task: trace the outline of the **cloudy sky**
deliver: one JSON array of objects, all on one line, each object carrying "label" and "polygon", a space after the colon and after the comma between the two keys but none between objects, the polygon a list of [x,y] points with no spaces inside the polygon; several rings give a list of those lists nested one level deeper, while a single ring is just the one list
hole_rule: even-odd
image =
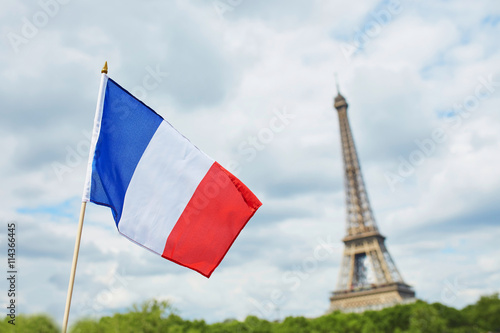
[{"label": "cloudy sky", "polygon": [[[7,222],[16,221],[18,254],[18,310],[23,313],[45,312],[62,321],[98,87],[101,67],[107,59],[111,77],[162,115],[197,146],[234,172],[262,200],[263,206],[246,227],[210,279],[151,254],[118,235],[108,208],[90,204],[87,209],[70,319],[106,315],[151,298],[170,300],[184,318],[202,318],[210,322],[254,314],[270,320],[290,315],[319,316],[328,309],[330,293],[336,286],[345,230],[345,213],[342,165],[337,115],[331,104],[336,92],[334,75],[337,71],[341,90],[350,105],[348,112],[374,213],[387,245],[406,282],[413,285],[419,298],[460,308],[477,300],[480,295],[499,291],[500,282],[500,207],[500,112],[500,3],[496,1],[345,1],[307,0],[281,1],[245,0],[109,1],[49,0],[23,2],[2,0],[0,15],[0,148],[1,154],[0,248],[6,258]],[[0,293],[1,304],[8,302],[5,291]]]}]

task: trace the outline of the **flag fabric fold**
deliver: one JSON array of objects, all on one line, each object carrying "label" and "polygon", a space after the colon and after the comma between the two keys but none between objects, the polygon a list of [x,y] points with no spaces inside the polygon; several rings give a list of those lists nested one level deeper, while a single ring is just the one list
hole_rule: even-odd
[{"label": "flag fabric fold", "polygon": [[257,197],[237,178],[215,161],[202,152],[159,115],[103,73],[96,113],[83,200],[106,206],[111,209],[118,231],[132,241],[167,259],[194,270],[208,278],[219,264],[242,229],[261,205]]}]

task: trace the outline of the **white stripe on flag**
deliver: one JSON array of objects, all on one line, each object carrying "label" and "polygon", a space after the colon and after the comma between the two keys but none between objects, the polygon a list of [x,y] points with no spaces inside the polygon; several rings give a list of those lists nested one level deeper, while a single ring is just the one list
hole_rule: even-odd
[{"label": "white stripe on flag", "polygon": [[122,214],[118,226],[120,233],[160,255],[163,253],[168,236],[191,198],[197,187],[210,168],[214,161],[198,149],[167,122],[162,121],[143,154],[132,177],[125,196]]}]

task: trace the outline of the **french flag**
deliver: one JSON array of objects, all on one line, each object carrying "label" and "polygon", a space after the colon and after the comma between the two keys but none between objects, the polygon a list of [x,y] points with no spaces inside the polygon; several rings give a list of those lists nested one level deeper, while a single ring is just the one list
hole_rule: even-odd
[{"label": "french flag", "polygon": [[258,199],[242,182],[195,146],[159,115],[120,86],[106,75],[102,74],[101,82],[83,198],[84,202],[91,202],[111,208],[118,232],[132,241],[167,259],[196,271],[209,278],[221,261],[242,229],[262,204]]}]

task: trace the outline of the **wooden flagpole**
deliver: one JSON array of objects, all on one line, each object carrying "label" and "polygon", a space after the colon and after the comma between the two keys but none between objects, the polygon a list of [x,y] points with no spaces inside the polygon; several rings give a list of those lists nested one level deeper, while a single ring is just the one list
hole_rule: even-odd
[{"label": "wooden flagpole", "polygon": [[86,206],[86,202],[82,202],[80,214],[76,239],[72,264],[70,278],[67,295],[63,323],[62,329],[62,333],[66,333],[72,296],[74,282],[77,264],[79,252],[80,243],[82,231],[85,212]]},{"label": "wooden flagpole", "polygon": [[[67,333],[67,328],[69,315],[72,296],[74,283],[77,264],[79,252],[82,230],[86,207],[86,201],[82,201],[81,209],[79,219],[77,234],[76,238],[70,276],[66,301],[65,310],[63,321],[62,329],[62,333]],[[107,74],[108,71],[107,62],[106,62],[101,72],[102,73]]]}]

